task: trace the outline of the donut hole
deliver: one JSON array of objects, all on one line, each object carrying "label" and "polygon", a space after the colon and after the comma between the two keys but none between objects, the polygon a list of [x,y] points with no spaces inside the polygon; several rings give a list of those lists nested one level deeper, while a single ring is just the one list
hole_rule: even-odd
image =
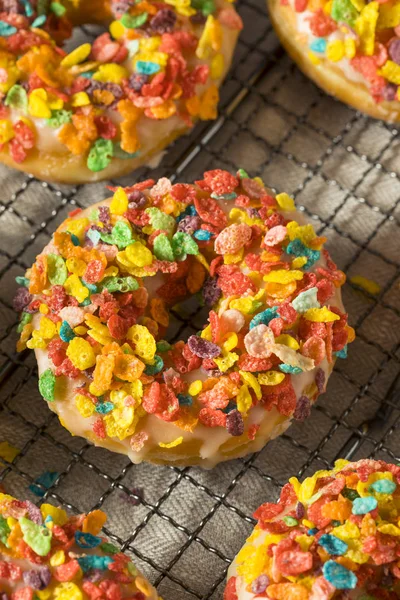
[{"label": "donut hole", "polygon": [[203,306],[200,297],[201,292],[185,299],[177,304],[169,310],[170,322],[165,335],[165,339],[171,344],[173,344],[180,340],[186,343],[189,337],[196,334],[204,328],[208,323],[209,307]]}]

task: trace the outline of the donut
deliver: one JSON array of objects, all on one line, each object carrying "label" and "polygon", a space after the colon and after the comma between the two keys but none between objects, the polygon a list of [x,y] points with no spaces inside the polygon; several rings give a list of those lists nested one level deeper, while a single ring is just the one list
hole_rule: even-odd
[{"label": "donut", "polygon": [[[15,310],[22,311],[18,350],[35,349],[41,394],[69,431],[108,449],[127,454],[135,464],[143,460],[159,463],[211,467],[219,462],[262,449],[266,442],[286,429],[292,417],[301,420],[309,415],[311,405],[324,388],[336,357],[346,357],[348,343],[355,337],[341,303],[340,287],[345,279],[323,247],[325,239],[316,235],[311,224],[303,224],[292,199],[284,193],[273,196],[259,178],[251,179],[243,169],[235,175],[223,170],[211,170],[194,184],[172,183],[166,178],[145,181],[126,188],[113,188],[114,197],[84,210],[76,210],[58,229],[25,277],[17,279],[21,285],[14,299]],[[204,303],[206,315],[184,342],[176,332],[177,322],[169,319],[187,298],[193,315]]]},{"label": "donut", "polygon": [[29,500],[22,501],[0,492],[0,591],[2,600],[160,600],[157,592],[128,557],[121,553],[117,547],[100,534],[102,528],[106,520],[106,515],[100,510],[95,510],[87,514],[68,516],[65,511],[50,504],[44,503],[39,508]]},{"label": "donut", "polygon": [[[217,118],[218,89],[229,68],[242,22],[229,0],[140,0],[97,0],[86,2],[79,0],[54,1],[0,0],[0,162],[45,180],[71,184],[85,183],[118,177],[161,157],[163,149],[179,136],[191,129],[196,121]],[[62,48],[63,42],[71,33],[74,24],[95,23],[109,24],[109,31],[98,36],[93,43],[84,43],[67,54]]]},{"label": "donut", "polygon": [[400,80],[400,7],[398,0],[363,2],[352,2],[352,0],[267,0],[271,20],[284,47],[303,72],[325,91],[345,103],[373,117],[391,122],[400,121],[400,105],[398,91]]},{"label": "donut", "polygon": [[294,477],[282,488],[278,503],[264,503],[254,514],[257,523],[252,533],[230,567],[223,600],[247,600],[265,598],[272,600],[328,600],[332,599],[395,600],[400,597],[399,543],[400,491],[400,467],[380,460],[363,459],[355,462],[339,459],[332,470],[321,470],[301,482]]}]

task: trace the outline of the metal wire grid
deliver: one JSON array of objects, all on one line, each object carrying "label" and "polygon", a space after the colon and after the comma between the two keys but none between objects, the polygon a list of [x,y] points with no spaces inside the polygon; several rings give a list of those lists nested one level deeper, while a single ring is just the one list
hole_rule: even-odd
[{"label": "metal wire grid", "polygon": [[[362,275],[378,282],[381,291],[374,295],[349,282],[344,291],[344,300],[358,334],[345,362],[339,360],[326,392],[305,424],[295,426],[256,455],[218,466],[213,471],[132,465],[123,457],[89,446],[84,440],[68,435],[37,393],[37,375],[33,354],[15,355],[15,318],[11,306],[15,275],[22,274],[47,241],[55,227],[75,205],[83,208],[107,195],[103,184],[75,188],[45,184],[2,167],[3,202],[0,211],[0,372],[2,383],[0,406],[0,442],[6,440],[21,450],[12,463],[0,463],[0,480],[9,492],[41,502],[28,488],[43,471],[57,472],[51,487],[40,486],[46,500],[78,512],[102,506],[110,516],[105,532],[137,561],[166,599],[220,598],[227,567],[254,525],[250,514],[262,502],[276,497],[280,487],[293,473],[302,476],[331,464],[339,456],[359,457],[378,456],[390,461],[399,461],[400,449],[397,434],[399,426],[400,332],[400,263],[399,259],[400,173],[398,129],[363,117],[324,95],[301,75],[279,47],[265,13],[263,1],[243,0],[238,7],[246,23],[233,68],[223,90],[221,117],[214,124],[198,126],[193,134],[175,144],[152,177],[168,176],[180,180],[195,180],[204,170],[218,166],[236,170],[240,165],[255,175],[261,175],[270,186],[293,194],[320,234],[328,237],[333,257],[349,276]],[[184,336],[201,326],[201,316],[189,306],[177,315],[173,337]],[[145,168],[134,179],[148,176]]]}]

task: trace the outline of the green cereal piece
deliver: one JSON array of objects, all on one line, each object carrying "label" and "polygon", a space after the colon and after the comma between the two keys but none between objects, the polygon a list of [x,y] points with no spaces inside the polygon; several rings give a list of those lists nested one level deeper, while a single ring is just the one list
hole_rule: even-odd
[{"label": "green cereal piece", "polygon": [[175,219],[169,215],[165,214],[156,207],[147,208],[145,212],[150,216],[150,220],[152,227],[156,230],[165,230],[171,235],[175,229],[176,225]]},{"label": "green cereal piece", "polygon": [[21,315],[21,318],[17,328],[17,332],[20,333],[21,333],[25,325],[31,322],[33,318],[33,315],[29,313],[25,312],[24,311]]},{"label": "green cereal piece", "polygon": [[30,281],[28,278],[21,276],[17,276],[15,279],[16,283],[21,286],[29,288]]},{"label": "green cereal piece", "polygon": [[331,12],[331,16],[335,21],[340,22],[345,22],[352,26],[355,22],[359,15],[359,13],[350,0],[333,0]]},{"label": "green cereal piece", "polygon": [[56,16],[61,17],[65,14],[66,10],[66,9],[63,5],[58,2],[52,2],[50,5],[50,9]]},{"label": "green cereal piece", "polygon": [[110,163],[113,156],[114,148],[113,144],[111,140],[107,140],[103,138],[99,138],[93,144],[89,153],[87,161],[87,166],[90,170],[94,172],[98,172],[106,168]]},{"label": "green cereal piece", "polygon": [[247,172],[244,169],[240,168],[237,173],[238,175],[241,179],[245,178],[249,178],[249,176]]},{"label": "green cereal piece", "polygon": [[113,544],[109,542],[103,542],[99,547],[104,553],[109,554],[116,554],[120,552],[120,549],[116,546]]},{"label": "green cereal piece", "polygon": [[216,8],[216,6],[213,0],[191,0],[191,5],[193,8],[202,12],[204,16],[207,16],[215,12]]},{"label": "green cereal piece", "polygon": [[56,377],[52,370],[49,368],[40,375],[39,380],[39,390],[43,398],[48,402],[53,402],[55,398],[55,391]]},{"label": "green cereal piece", "polygon": [[296,526],[299,524],[298,520],[293,517],[289,516],[285,516],[284,518],[283,516],[283,520],[287,526],[292,527]]},{"label": "green cereal piece", "polygon": [[46,120],[47,125],[52,128],[56,129],[67,123],[71,122],[72,118],[72,111],[65,110],[53,110],[50,118]]},{"label": "green cereal piece", "polygon": [[101,233],[101,240],[109,244],[113,244],[117,245],[119,249],[124,248],[135,241],[132,235],[132,231],[129,225],[122,221],[118,221],[113,228],[111,234]]},{"label": "green cereal piece", "polygon": [[138,289],[139,285],[136,279],[130,276],[125,277],[112,277],[106,278],[102,281],[101,288],[106,289],[111,293],[119,291],[124,292],[134,291]]},{"label": "green cereal piece", "polygon": [[10,88],[7,94],[5,101],[6,105],[19,110],[23,111],[24,114],[26,114],[28,110],[28,98],[26,90],[20,85],[16,84]]},{"label": "green cereal piece", "polygon": [[155,238],[153,248],[153,252],[156,257],[160,260],[173,262],[175,260],[174,255],[173,249],[170,241],[167,236],[163,232]]},{"label": "green cereal piece", "polygon": [[64,260],[61,256],[54,254],[48,254],[46,258],[47,259],[48,273],[48,279],[52,285],[63,285],[66,280],[68,276],[68,271]]},{"label": "green cereal piece", "polygon": [[195,255],[199,254],[199,249],[197,244],[189,234],[182,232],[178,232],[173,236],[172,243],[172,247],[175,257],[184,260],[187,254],[191,255]]},{"label": "green cereal piece", "polygon": [[133,29],[138,28],[145,24],[147,20],[148,16],[148,12],[144,12],[138,15],[133,16],[128,13],[124,14],[121,19],[121,23],[128,29]]},{"label": "green cereal piece", "polygon": [[7,520],[0,515],[0,541],[5,545],[6,545],[7,539],[11,531],[11,530],[7,523]]},{"label": "green cereal piece", "polygon": [[114,157],[125,160],[134,158],[139,157],[140,153],[139,151],[132,153],[125,152],[121,147],[120,143],[118,142],[114,144]]},{"label": "green cereal piece", "polygon": [[133,563],[134,562],[128,562],[126,566],[127,566],[128,571],[130,575],[135,577],[138,575],[138,571],[136,567]]},{"label": "green cereal piece", "polygon": [[23,538],[26,544],[38,555],[44,557],[50,552],[51,548],[52,532],[46,527],[39,525],[24,517],[18,519],[23,533]]},{"label": "green cereal piece", "polygon": [[162,352],[160,353],[166,352],[171,349],[171,345],[165,340],[160,340],[156,345],[157,352]]}]

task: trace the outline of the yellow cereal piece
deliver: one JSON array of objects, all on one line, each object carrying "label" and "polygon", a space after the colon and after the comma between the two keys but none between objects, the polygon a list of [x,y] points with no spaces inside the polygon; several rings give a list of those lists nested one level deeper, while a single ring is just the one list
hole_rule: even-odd
[{"label": "yellow cereal piece", "polygon": [[356,524],[348,521],[344,524],[334,528],[332,532],[335,536],[347,542],[351,540],[358,539],[360,536],[360,530]]},{"label": "yellow cereal piece", "polygon": [[379,13],[377,25],[377,30],[387,29],[397,27],[400,23],[400,4],[391,2],[387,2],[389,3],[380,4],[379,9]]},{"label": "yellow cereal piece", "polygon": [[1,121],[0,119],[0,144],[4,144],[11,140],[14,136],[14,131],[12,122],[9,120],[2,119]]},{"label": "yellow cereal piece", "polygon": [[46,503],[43,503],[40,508],[42,515],[44,521],[47,517],[51,517],[52,521],[57,525],[63,526],[68,520],[67,512],[62,509]]},{"label": "yellow cereal piece", "polygon": [[91,344],[87,341],[78,337],[76,337],[71,340],[67,349],[67,355],[70,359],[72,363],[77,369],[81,370],[85,370],[90,368],[94,366],[96,362],[96,357]]},{"label": "yellow cereal piece", "polygon": [[35,592],[39,600],[50,600],[50,599],[52,596],[52,592],[48,587],[47,589],[40,591],[39,590]]},{"label": "yellow cereal piece", "polygon": [[238,409],[241,414],[246,415],[248,411],[252,405],[252,398],[247,385],[243,384],[241,387],[236,398],[237,406]]},{"label": "yellow cereal piece", "polygon": [[387,523],[385,523],[377,527],[378,531],[379,531],[384,534],[395,536],[397,537],[400,536],[400,528],[396,526],[393,524]]},{"label": "yellow cereal piece", "polygon": [[142,267],[147,266],[152,264],[153,260],[153,256],[150,250],[140,242],[136,242],[127,246],[125,251],[128,258],[135,266]]},{"label": "yellow cereal piece", "polygon": [[350,282],[364,289],[372,295],[378,295],[381,290],[381,286],[374,281],[359,275],[357,275],[350,278]]},{"label": "yellow cereal piece", "polygon": [[56,334],[57,332],[57,328],[54,322],[47,318],[47,317],[43,317],[40,321],[39,330],[38,328],[38,333],[41,337],[45,339],[49,339],[53,338]]},{"label": "yellow cereal piece", "polygon": [[155,340],[153,336],[148,329],[148,328],[142,325],[135,324],[129,329],[127,333],[127,339],[132,340],[135,344],[135,354],[141,358],[146,362],[152,361],[156,352],[156,344]]},{"label": "yellow cereal piece", "polygon": [[314,536],[309,536],[305,534],[303,534],[298,536],[294,539],[300,544],[301,549],[303,552],[307,552],[313,543],[314,541]]},{"label": "yellow cereal piece", "polygon": [[326,55],[328,59],[333,62],[337,62],[343,59],[345,52],[344,45],[343,41],[339,40],[330,41],[327,45],[326,50]]},{"label": "yellow cereal piece", "polygon": [[344,41],[344,49],[346,58],[350,59],[354,58],[354,57],[356,53],[356,47],[355,40],[351,38],[346,38]]},{"label": "yellow cereal piece", "polygon": [[105,83],[109,82],[113,83],[120,84],[122,80],[129,77],[129,73],[128,69],[119,64],[113,63],[109,63],[100,65],[97,72],[93,75],[93,79]]},{"label": "yellow cereal piece", "polygon": [[262,393],[260,385],[256,377],[250,372],[243,371],[239,371],[239,373],[242,378],[254,391],[258,400],[260,400],[262,396]]},{"label": "yellow cereal piece", "polygon": [[308,57],[312,63],[312,64],[317,65],[318,65],[321,63],[321,59],[313,52],[311,51],[312,50],[308,51]]},{"label": "yellow cereal piece", "polygon": [[276,200],[280,208],[284,211],[294,211],[295,209],[295,204],[293,199],[286,193],[281,193],[276,196]]},{"label": "yellow cereal piece", "polygon": [[166,0],[166,3],[171,5],[175,7],[177,12],[182,15],[185,16],[190,16],[194,15],[196,11],[191,6],[191,0]]},{"label": "yellow cereal piece", "polygon": [[50,564],[52,567],[56,567],[61,565],[65,563],[65,554],[63,550],[59,550],[54,553],[50,558]]},{"label": "yellow cereal piece", "polygon": [[[253,546],[244,546],[249,549],[246,557],[238,567],[238,574],[244,578],[246,585],[250,583],[260,575],[266,571],[266,567],[270,559],[265,551],[265,547],[261,545],[257,547]],[[238,557],[240,556],[241,552]]]},{"label": "yellow cereal piece", "polygon": [[64,283],[64,287],[67,294],[71,295],[77,299],[80,304],[89,296],[89,290],[82,283],[79,278],[76,274],[71,274]]},{"label": "yellow cereal piece", "polygon": [[286,225],[288,236],[292,242],[295,238],[299,238],[306,246],[310,246],[310,244],[316,237],[316,235],[313,226],[309,224],[301,226],[295,221],[291,221]]},{"label": "yellow cereal piece", "polygon": [[261,219],[254,219],[250,217],[246,212],[241,209],[235,207],[230,211],[229,216],[230,221],[234,223],[244,223],[250,226],[256,225],[260,226],[265,231],[265,225]]},{"label": "yellow cereal piece", "polygon": [[291,336],[287,334],[282,334],[276,338],[275,339],[275,343],[277,343],[285,345],[294,350],[298,350],[300,347],[296,339]]},{"label": "yellow cereal piece", "polygon": [[307,257],[303,256],[298,257],[294,258],[291,265],[293,269],[299,269],[303,267],[307,262]]},{"label": "yellow cereal piece", "polygon": [[264,275],[263,280],[267,282],[277,283],[284,284],[288,284],[292,282],[302,280],[304,275],[302,271],[296,270],[276,270],[272,271],[266,275]]},{"label": "yellow cereal piece", "polygon": [[123,188],[119,187],[114,194],[110,206],[110,210],[111,214],[119,215],[123,215],[127,211],[129,202],[127,195]]},{"label": "yellow cereal piece", "polygon": [[285,377],[285,374],[281,372],[275,371],[269,371],[265,373],[260,373],[258,376],[258,382],[262,385],[277,385],[283,381]]},{"label": "yellow cereal piece", "polygon": [[73,94],[73,95],[71,99],[71,103],[73,107],[78,107],[90,105],[91,103],[90,99],[86,92],[80,92]]},{"label": "yellow cereal piece", "polygon": [[209,341],[212,341],[212,335],[211,326],[209,325],[207,325],[202,331],[200,335],[200,337]]},{"label": "yellow cereal piece", "polygon": [[225,254],[224,257],[224,264],[234,264],[239,263],[243,259],[244,249],[242,248],[235,254]]},{"label": "yellow cereal piece", "polygon": [[160,441],[158,445],[163,448],[171,448],[175,447],[179,445],[183,442],[183,436],[181,436],[168,443],[161,442]]},{"label": "yellow cereal piece", "polygon": [[149,61],[158,64],[162,68],[166,67],[168,60],[168,54],[166,53],[154,51],[142,51],[135,55],[133,61],[135,68],[137,61],[145,61],[145,62]]},{"label": "yellow cereal piece", "polygon": [[316,474],[312,476],[305,479],[301,484],[298,491],[298,495],[299,501],[303,503],[307,503],[312,498],[314,491],[317,479]]},{"label": "yellow cereal piece", "polygon": [[86,271],[87,267],[87,264],[82,260],[76,257],[71,257],[66,260],[66,266],[69,272],[73,274],[75,274],[79,277],[83,276]]},{"label": "yellow cereal piece", "polygon": [[223,75],[225,64],[224,58],[223,54],[219,53],[213,57],[213,58],[211,62],[210,69],[210,74],[212,79],[215,80],[219,79]]},{"label": "yellow cereal piece", "polygon": [[252,312],[254,299],[251,297],[244,297],[246,298],[241,298],[233,300],[230,302],[229,306],[231,309],[235,309],[245,314],[249,314]]},{"label": "yellow cereal piece", "polygon": [[201,380],[196,380],[189,385],[188,392],[191,396],[197,396],[201,391],[203,387],[203,384]]},{"label": "yellow cereal piece", "polygon": [[233,366],[238,359],[239,358],[238,354],[232,352],[228,352],[226,355],[221,358],[214,358],[214,361],[217,365],[220,371],[224,372],[228,370],[231,366]]},{"label": "yellow cereal piece", "polygon": [[91,399],[86,396],[79,394],[75,395],[75,403],[79,412],[84,418],[88,418],[92,416],[95,411],[95,406]]},{"label": "yellow cereal piece", "polygon": [[90,222],[88,218],[85,217],[81,218],[68,220],[68,232],[77,236],[81,242],[84,240],[86,229]]},{"label": "yellow cereal piece", "polygon": [[32,117],[41,118],[45,118],[47,119],[51,117],[51,110],[48,104],[48,94],[44,88],[38,88],[29,93],[28,105],[28,109],[29,113]]},{"label": "yellow cereal piece", "polygon": [[75,49],[65,57],[63,59],[60,64],[62,67],[67,68],[71,67],[84,61],[90,55],[91,49],[91,44],[85,43]]},{"label": "yellow cereal piece", "polygon": [[110,24],[109,29],[109,31],[112,37],[117,40],[123,36],[125,35],[126,28],[125,30],[125,28],[120,21],[114,21]]},{"label": "yellow cereal piece", "polygon": [[379,11],[379,3],[375,0],[374,0],[363,8],[355,24],[355,29],[360,38],[360,42],[361,52],[369,56],[372,56],[374,52],[375,42],[375,33]]},{"label": "yellow cereal piece", "polygon": [[338,315],[331,311],[325,306],[321,308],[312,308],[307,310],[304,314],[304,318],[310,321],[315,322],[333,322],[341,319]]},{"label": "yellow cereal piece", "polygon": [[118,275],[119,271],[118,267],[114,266],[111,266],[107,268],[104,273],[104,277],[114,277]]},{"label": "yellow cereal piece", "polygon": [[146,38],[141,38],[139,41],[140,52],[152,52],[156,51],[159,47],[161,42],[161,36],[153,36]]},{"label": "yellow cereal piece", "polygon": [[236,333],[232,332],[225,336],[225,339],[222,344],[222,348],[224,352],[229,352],[235,348],[237,346],[238,342],[238,337]]},{"label": "yellow cereal piece", "polygon": [[135,583],[140,592],[142,592],[145,596],[147,598],[151,596],[152,592],[150,583],[141,576],[137,576],[135,579]]},{"label": "yellow cereal piece", "polygon": [[138,421],[138,417],[135,413],[133,407],[129,406],[115,409],[110,413],[104,417],[104,421],[106,428],[107,435],[110,437],[116,437],[121,440],[125,439],[134,433]]},{"label": "yellow cereal piece", "polygon": [[49,310],[49,309],[46,304],[40,304],[39,308],[39,312],[42,314],[48,314]]},{"label": "yellow cereal piece", "polygon": [[71,582],[64,582],[66,583],[61,583],[56,586],[53,591],[53,596],[54,600],[83,600],[83,595],[81,591],[77,585]]}]

